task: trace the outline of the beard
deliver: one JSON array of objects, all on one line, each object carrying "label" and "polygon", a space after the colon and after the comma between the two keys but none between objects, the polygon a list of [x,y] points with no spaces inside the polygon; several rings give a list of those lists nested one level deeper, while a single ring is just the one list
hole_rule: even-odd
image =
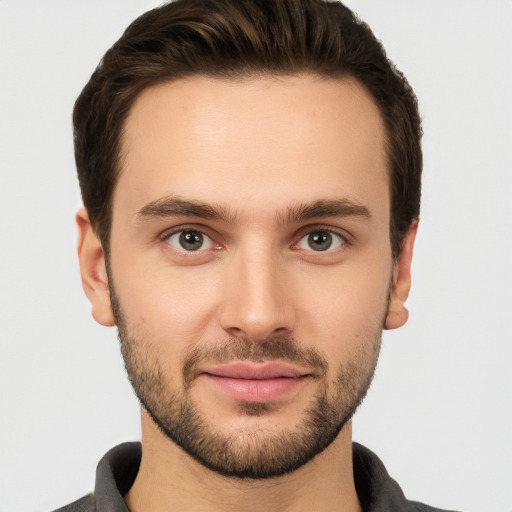
[{"label": "beard", "polygon": [[[314,348],[303,348],[290,336],[274,336],[256,344],[245,338],[233,338],[222,343],[198,345],[187,353],[183,361],[181,376],[182,386],[173,386],[157,356],[149,350],[151,342],[130,332],[118,299],[111,284],[111,304],[118,328],[118,335],[127,374],[140,403],[164,435],[206,468],[225,476],[240,478],[263,479],[280,476],[297,470],[323,451],[333,442],[364,399],[372,381],[381,345],[382,324],[375,328],[373,334],[357,344],[357,349],[348,361],[339,366],[335,378],[327,381],[329,362]],[[304,412],[301,420],[292,428],[281,429],[260,426],[242,427],[229,434],[222,433],[209,422],[206,414],[202,414],[190,393],[198,373],[197,369],[204,363],[221,364],[238,360],[260,362],[276,361],[299,365],[311,369],[318,379],[319,389]],[[238,413],[247,416],[265,416],[277,406],[272,403],[238,402]]]}]

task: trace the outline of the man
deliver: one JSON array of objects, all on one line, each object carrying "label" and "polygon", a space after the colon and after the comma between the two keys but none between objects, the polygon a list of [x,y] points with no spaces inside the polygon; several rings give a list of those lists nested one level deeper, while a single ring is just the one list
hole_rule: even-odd
[{"label": "man", "polygon": [[94,493],[60,510],[203,511],[226,510],[417,511],[438,510],[407,500],[375,454],[351,441],[351,418],[369,388],[379,354],[382,329],[397,329],[407,321],[406,301],[410,286],[410,268],[419,213],[421,165],[420,122],[415,96],[405,79],[392,65],[369,29],[341,4],[316,0],[223,0],[211,1],[180,0],[149,12],[134,22],[105,56],[76,103],[74,114],[76,162],[85,208],[77,214],[82,281],[97,323],[117,326],[127,372],[142,407],[142,444],[126,444],[113,449],[99,463]]}]

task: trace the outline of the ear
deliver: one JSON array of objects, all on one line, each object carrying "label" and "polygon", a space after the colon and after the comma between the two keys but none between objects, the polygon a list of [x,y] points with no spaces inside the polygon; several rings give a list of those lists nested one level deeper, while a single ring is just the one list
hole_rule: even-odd
[{"label": "ear", "polygon": [[86,210],[87,209],[83,208],[78,211],[76,217],[76,221],[78,228],[78,253],[82,286],[92,306],[92,314],[95,320],[100,324],[106,326],[111,326],[115,325],[115,319],[111,308],[104,252],[100,241],[94,232]]},{"label": "ear", "polygon": [[404,325],[408,319],[408,312],[405,306],[405,303],[408,297],[411,285],[411,265],[413,254],[414,243],[418,226],[418,219],[413,221],[408,232],[404,238],[401,251],[394,265],[393,276],[393,284],[389,300],[388,311],[385,321],[385,329],[395,329]]}]

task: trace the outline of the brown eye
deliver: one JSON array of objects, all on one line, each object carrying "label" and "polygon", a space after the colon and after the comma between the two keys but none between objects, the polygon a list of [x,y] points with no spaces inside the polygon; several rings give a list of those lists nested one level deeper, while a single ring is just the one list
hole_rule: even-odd
[{"label": "brown eye", "polygon": [[185,231],[180,234],[179,239],[180,245],[185,249],[189,251],[196,251],[202,247],[204,238],[202,234],[198,232],[185,232]]},{"label": "brown eye", "polygon": [[320,231],[312,233],[308,236],[308,243],[311,248],[316,251],[324,251],[330,248],[332,244],[332,237],[331,233],[324,231]]},{"label": "brown eye", "polygon": [[193,230],[183,230],[172,234],[166,240],[168,244],[179,250],[184,251],[191,252],[208,249],[213,246],[212,240],[202,232]]},{"label": "brown eye", "polygon": [[315,230],[310,233],[301,239],[298,244],[299,249],[318,252],[323,252],[340,248],[346,241],[339,235],[329,230]]}]

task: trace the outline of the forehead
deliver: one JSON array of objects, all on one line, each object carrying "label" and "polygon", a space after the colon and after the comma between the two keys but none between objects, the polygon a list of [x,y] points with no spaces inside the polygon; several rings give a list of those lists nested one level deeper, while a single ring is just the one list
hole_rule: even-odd
[{"label": "forehead", "polygon": [[352,79],[328,79],[308,75],[276,77],[255,77],[233,80],[196,76],[154,86],[143,91],[134,104],[126,121],[121,150],[121,172],[114,196],[114,216],[117,202],[135,211],[159,197],[176,196],[217,203],[237,211],[250,210],[251,204],[257,204],[260,212],[275,210],[276,205],[344,197],[366,204],[381,203],[383,216],[389,206],[388,175],[385,151],[385,132],[379,111],[371,97],[359,83]]}]

